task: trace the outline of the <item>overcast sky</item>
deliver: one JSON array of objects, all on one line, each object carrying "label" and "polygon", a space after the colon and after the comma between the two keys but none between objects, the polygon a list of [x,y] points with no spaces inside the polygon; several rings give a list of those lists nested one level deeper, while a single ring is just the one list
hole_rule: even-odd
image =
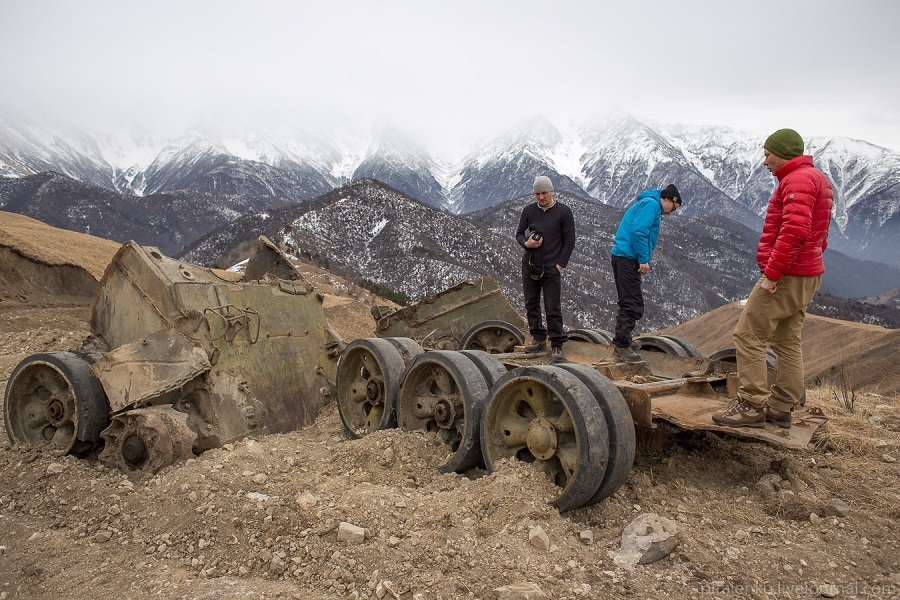
[{"label": "overcast sky", "polygon": [[763,135],[782,127],[794,127],[805,137],[837,134],[900,150],[900,0],[695,0],[591,0],[543,2],[528,0],[280,0],[0,0],[0,102],[6,110],[24,108],[44,118],[58,112],[78,124],[111,128],[134,120],[163,133],[176,132],[199,122],[276,128],[286,122],[315,123],[330,115],[340,119],[385,119],[436,144],[457,144],[467,136],[496,131],[540,113],[559,123],[602,116],[615,107],[641,118],[670,123],[728,125]]}]

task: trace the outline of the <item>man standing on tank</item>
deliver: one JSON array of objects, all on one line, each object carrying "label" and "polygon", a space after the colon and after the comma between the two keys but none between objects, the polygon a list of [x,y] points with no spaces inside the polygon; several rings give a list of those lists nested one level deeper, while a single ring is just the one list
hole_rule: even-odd
[{"label": "man standing on tank", "polygon": [[[568,338],[564,330],[561,304],[562,276],[574,249],[576,238],[576,232],[573,213],[569,207],[555,200],[553,186],[548,176],[539,175],[533,181],[533,191],[536,201],[524,206],[516,233],[517,242],[525,249],[522,262],[522,277],[526,314],[532,342],[524,348],[527,353],[538,353],[545,350],[548,336],[551,344],[551,362],[561,362],[565,360],[562,348]],[[543,294],[544,310],[546,314],[546,328],[543,323],[541,307],[541,294]]]},{"label": "man standing on tank", "polygon": [[[828,234],[832,216],[833,188],[825,174],[814,166],[813,157],[805,154],[803,138],[793,129],[780,129],[769,136],[764,143],[764,165],[778,181],[769,203],[757,250],[757,262],[761,274],[749,296],[733,333],[739,382],[737,396],[727,409],[712,416],[714,422],[722,426],[764,428],[767,421],[783,429],[791,428],[793,410],[800,402],[804,389],[804,377],[801,334],[807,308],[820,287],[825,269],[823,256],[828,244]],[[769,384],[766,360],[767,346],[778,356],[774,384]]]}]

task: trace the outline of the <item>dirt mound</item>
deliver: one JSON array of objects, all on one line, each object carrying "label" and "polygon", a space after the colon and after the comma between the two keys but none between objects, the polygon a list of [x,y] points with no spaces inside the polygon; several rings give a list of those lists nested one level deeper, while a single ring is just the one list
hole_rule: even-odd
[{"label": "dirt mound", "polygon": [[[893,395],[900,392],[900,330],[890,329],[807,314],[802,331],[805,374],[808,386],[827,382],[839,383],[843,374],[854,388],[884,395]],[[732,333],[743,309],[742,303],[736,302],[716,309],[690,321],[656,333],[676,335],[690,341],[706,356],[725,348],[733,348]]]},{"label": "dirt mound", "polygon": [[96,289],[97,282],[120,245],[111,241],[83,234],[53,228],[27,217],[12,213],[0,212],[0,306],[25,304],[39,306],[68,305],[90,302]]}]

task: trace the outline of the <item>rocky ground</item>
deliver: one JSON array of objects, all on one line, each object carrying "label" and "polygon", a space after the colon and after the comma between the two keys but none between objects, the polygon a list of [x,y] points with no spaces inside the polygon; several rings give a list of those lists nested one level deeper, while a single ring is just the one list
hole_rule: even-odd
[{"label": "rocky ground", "polygon": [[[292,433],[244,440],[203,454],[138,482],[91,459],[46,455],[10,443],[0,431],[0,600],[19,598],[120,600],[151,598],[446,599],[467,598],[578,599],[616,596],[690,598],[900,598],[900,398],[860,388],[852,395],[826,384],[808,390],[808,403],[821,406],[830,419],[805,450],[791,451],[711,433],[685,432],[662,423],[654,430],[639,430],[637,458],[628,482],[603,503],[560,514],[550,503],[559,491],[543,474],[522,463],[505,463],[493,473],[440,474],[447,449],[431,433],[385,430],[354,440],[344,434],[336,408],[328,405],[313,425]],[[76,348],[88,333],[88,301],[37,293],[0,262],[0,388],[16,364],[31,353]],[[637,566],[621,560],[622,531],[642,515],[657,515],[676,526],[674,550],[655,562]],[[361,306],[369,299],[347,296],[326,274],[310,274],[329,294],[328,306],[337,328],[346,337],[371,335],[373,323]]]},{"label": "rocky ground", "polygon": [[[821,404],[832,418],[806,451],[790,451],[716,435],[683,432],[663,425],[653,432],[641,431],[636,462],[630,480],[611,498],[598,505],[561,514],[549,504],[557,489],[541,474],[522,464],[507,464],[492,474],[441,475],[436,467],[445,461],[444,446],[429,434],[387,430],[353,441],[344,436],[336,409],[329,406],[312,427],[293,433],[246,440],[210,452],[137,483],[95,461],[46,455],[0,442],[0,599],[93,597],[98,600],[129,598],[593,598],[613,595],[691,597],[897,597],[900,593],[898,526],[900,511],[900,405],[896,399],[860,394],[851,414],[828,388],[810,390],[810,402]],[[75,346],[86,332],[87,307],[5,307],[0,323],[0,364],[3,383],[18,360],[31,353]],[[647,512],[671,519],[678,527],[678,544],[670,555],[651,564],[625,569],[614,561],[624,527]],[[850,507],[847,513],[826,506],[836,498]]]}]

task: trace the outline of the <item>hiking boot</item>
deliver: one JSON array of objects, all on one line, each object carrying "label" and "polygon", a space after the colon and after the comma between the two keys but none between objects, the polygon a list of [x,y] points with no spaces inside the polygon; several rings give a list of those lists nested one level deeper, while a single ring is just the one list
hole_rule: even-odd
[{"label": "hiking boot", "polygon": [[630,347],[623,347],[615,346],[613,354],[615,359],[626,362],[638,362],[642,361],[641,355],[635,352]]},{"label": "hiking boot", "polygon": [[562,346],[552,346],[551,351],[551,363],[560,363],[568,361],[564,356]]},{"label": "hiking boot", "polygon": [[749,427],[764,428],[766,420],[766,413],[765,409],[757,408],[740,398],[736,398],[732,402],[724,411],[713,414],[712,419],[716,425],[734,427]]},{"label": "hiking boot", "polygon": [[531,344],[524,346],[523,350],[525,353],[534,354],[546,351],[546,340],[533,340]]},{"label": "hiking boot", "polygon": [[765,412],[765,420],[772,423],[780,428],[791,428],[792,420],[792,411],[776,411],[767,406]]}]

